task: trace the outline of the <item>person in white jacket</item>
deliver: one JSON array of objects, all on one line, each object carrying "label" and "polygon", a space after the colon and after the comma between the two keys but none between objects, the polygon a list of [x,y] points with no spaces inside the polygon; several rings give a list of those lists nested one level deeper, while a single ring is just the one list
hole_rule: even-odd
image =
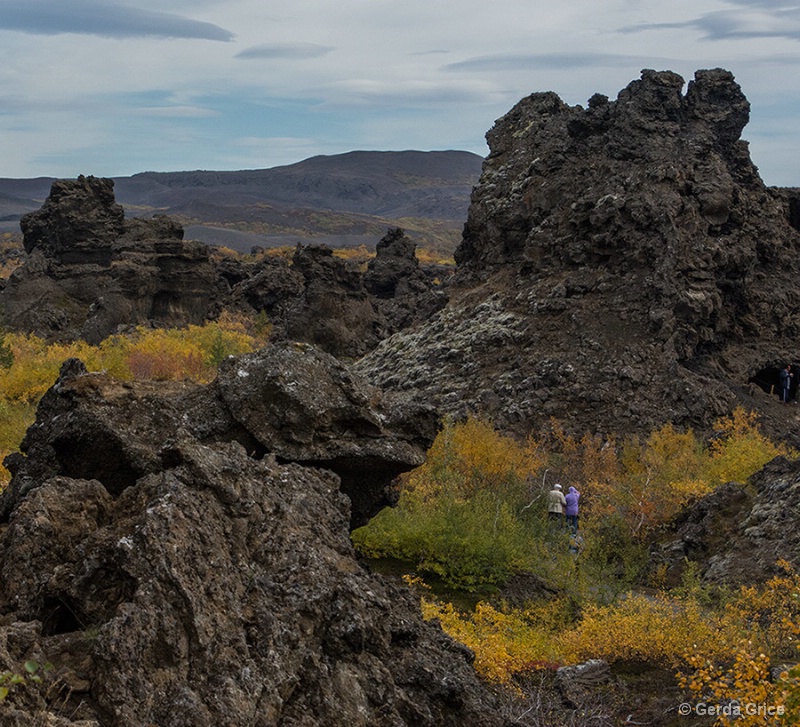
[{"label": "person in white jacket", "polygon": [[564,510],[566,506],[566,501],[560,484],[556,483],[548,494],[548,512],[550,520],[560,525],[563,525]]}]

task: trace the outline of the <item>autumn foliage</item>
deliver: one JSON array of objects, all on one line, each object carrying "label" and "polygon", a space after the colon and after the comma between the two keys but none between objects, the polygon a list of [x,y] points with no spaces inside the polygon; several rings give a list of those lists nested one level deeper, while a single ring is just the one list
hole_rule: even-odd
[{"label": "autumn foliage", "polygon": [[[800,705],[800,668],[788,671],[779,682],[770,677],[770,668],[784,660],[790,664],[798,659],[794,641],[800,633],[800,577],[791,570],[761,586],[711,592],[691,567],[682,586],[671,591],[638,588],[637,559],[645,555],[649,536],[690,502],[729,481],[744,482],[774,456],[796,454],[768,440],[759,430],[755,415],[739,409],[719,420],[709,441],[667,424],[640,440],[569,436],[554,422],[549,437],[521,442],[499,434],[487,423],[475,419],[447,423],[429,452],[427,463],[404,478],[399,503],[354,533],[354,542],[365,554],[407,560],[416,571],[461,589],[475,590],[519,572],[533,574],[561,595],[516,608],[480,601],[472,608],[459,607],[427,588],[420,597],[424,616],[438,619],[445,630],[475,652],[477,670],[490,681],[513,686],[516,675],[600,657],[611,663],[648,664],[676,672],[689,696],[719,703],[733,699]],[[553,475],[581,490],[581,530],[586,546],[578,553],[568,553],[566,535],[549,527],[545,517],[545,496]],[[756,714],[735,722],[747,726],[773,723]]]},{"label": "autumn foliage", "polygon": [[667,424],[643,440],[629,439],[623,442],[586,435],[579,439],[567,435],[555,422],[549,439],[519,441],[496,432],[488,423],[473,418],[446,424],[430,449],[426,463],[403,478],[398,507],[386,510],[352,535],[356,545],[366,556],[399,558],[414,563],[419,570],[437,575],[453,586],[470,589],[501,581],[516,572],[532,572],[546,579],[563,579],[571,567],[560,557],[567,547],[552,547],[558,536],[545,522],[547,479],[555,471],[563,483],[574,484],[581,493],[581,527],[586,547],[583,561],[599,571],[616,572],[625,578],[633,578],[648,535],[671,518],[690,501],[731,480],[743,482],[777,454],[791,454],[761,435],[754,415],[739,409],[717,422],[715,437],[706,444],[691,431],[682,432]]},{"label": "autumn foliage", "polygon": [[743,483],[766,463],[780,454],[791,454],[786,448],[773,443],[760,432],[755,414],[738,407],[731,415],[715,422],[715,436],[707,443],[699,439],[692,430],[680,431],[667,423],[642,441],[633,437],[622,442],[586,434],[580,440],[567,435],[554,424],[554,454],[567,480],[578,484],[586,514],[595,518],[621,518],[629,535],[635,538],[644,536],[674,516],[687,502],[707,494],[726,482],[734,481]]},{"label": "autumn foliage", "polygon": [[404,478],[399,507],[384,510],[366,526],[354,532],[353,539],[362,552],[375,557],[392,557],[415,562],[422,570],[435,574],[451,585],[470,590],[489,583],[496,583],[521,570],[550,570],[559,564],[559,558],[548,555],[544,535],[546,525],[540,504],[541,488],[530,478],[543,467],[544,462],[534,442],[523,444],[495,432],[491,426],[477,419],[470,419],[462,423],[449,423],[435,440],[425,464]]},{"label": "autumn foliage", "polygon": [[[31,334],[5,333],[0,344],[0,460],[18,447],[26,430],[34,420],[36,403],[57,378],[61,363],[71,357],[80,358],[91,371],[105,371],[117,379],[184,380],[207,382],[214,377],[217,365],[227,356],[251,351],[263,345],[270,328],[262,322],[226,315],[215,322],[178,329],[137,329],[132,334],[111,336],[95,346],[79,341],[67,343],[51,343]],[[0,486],[8,480],[8,473],[0,467]]]}]

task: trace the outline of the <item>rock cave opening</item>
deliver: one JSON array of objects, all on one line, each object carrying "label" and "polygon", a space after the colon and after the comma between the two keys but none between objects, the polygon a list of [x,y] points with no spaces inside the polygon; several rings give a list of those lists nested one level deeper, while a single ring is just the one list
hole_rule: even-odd
[{"label": "rock cave opening", "polygon": [[793,195],[788,198],[788,222],[795,230],[800,230],[800,197],[799,197]]},{"label": "rock cave opening", "polygon": [[121,494],[126,488],[135,484],[141,473],[133,468],[118,441],[94,436],[89,432],[80,436],[62,437],[53,441],[52,446],[59,464],[59,474],[76,479],[98,480],[114,498]]},{"label": "rock cave opening", "polygon": [[85,626],[76,612],[75,604],[62,597],[49,597],[44,600],[41,611],[40,618],[43,635],[52,636],[84,630]]},{"label": "rock cave opening", "polygon": [[350,531],[365,525],[382,509],[395,503],[390,485],[398,475],[408,470],[408,467],[381,457],[369,456],[340,456],[327,460],[301,461],[296,463],[304,466],[317,467],[330,470],[339,476],[341,481],[341,491],[351,500]]},{"label": "rock cave opening", "polygon": [[[748,383],[755,384],[765,392],[776,397],[780,398],[780,372],[784,366],[780,364],[771,364],[760,369],[748,379]],[[789,401],[800,401],[800,364],[791,364],[791,371],[793,375],[789,393]]]}]

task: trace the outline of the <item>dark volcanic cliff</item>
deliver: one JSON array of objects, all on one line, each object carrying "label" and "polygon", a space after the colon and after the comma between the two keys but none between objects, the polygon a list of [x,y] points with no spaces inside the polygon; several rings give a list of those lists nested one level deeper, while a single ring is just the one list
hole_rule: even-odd
[{"label": "dark volcanic cliff", "polygon": [[797,358],[800,329],[800,244],[793,193],[765,188],[740,136],[749,116],[749,104],[729,72],[719,70],[699,71],[683,93],[684,79],[671,72],[645,71],[612,101],[596,94],[585,108],[568,106],[553,93],[536,93],[522,100],[486,134],[490,147],[457,255],[459,284],[451,293],[451,304],[421,328],[393,337],[358,363],[359,370],[383,387],[411,392],[457,414],[476,410],[521,433],[540,427],[555,416],[575,431],[641,432],[666,421],[706,429],[713,419],[740,403],[774,417],[775,430],[785,433],[788,411],[778,411],[776,401],[748,383],[756,377],[765,389],[776,382],[777,365]]},{"label": "dark volcanic cliff", "polygon": [[431,413],[386,400],[330,357],[302,345],[288,345],[229,361],[211,386],[122,384],[102,374],[91,374],[74,358],[64,365],[58,382],[44,396],[20,454],[5,460],[15,475],[0,504],[0,670],[22,671],[25,660],[53,663],[41,684],[19,685],[0,706],[0,723],[17,727],[37,724],[124,727],[153,724],[162,727],[295,727],[321,725],[333,727],[499,727],[503,723],[471,668],[471,654],[420,617],[416,598],[361,568],[347,536],[352,503],[365,514],[376,505],[389,478],[421,462],[434,432]]}]

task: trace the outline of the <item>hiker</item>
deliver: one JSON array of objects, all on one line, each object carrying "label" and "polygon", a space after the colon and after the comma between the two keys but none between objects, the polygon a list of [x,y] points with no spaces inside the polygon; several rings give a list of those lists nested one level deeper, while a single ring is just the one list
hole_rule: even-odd
[{"label": "hiker", "polygon": [[563,524],[563,513],[566,506],[566,501],[560,484],[556,483],[548,494],[548,514],[552,523]]},{"label": "hiker", "polygon": [[578,529],[578,520],[579,502],[580,494],[574,486],[570,486],[568,493],[565,497],[565,511],[567,524],[571,529],[573,533],[576,533]]},{"label": "hiker", "polygon": [[788,363],[779,373],[780,397],[781,402],[788,403],[790,391],[793,375],[791,371],[791,367]]}]

